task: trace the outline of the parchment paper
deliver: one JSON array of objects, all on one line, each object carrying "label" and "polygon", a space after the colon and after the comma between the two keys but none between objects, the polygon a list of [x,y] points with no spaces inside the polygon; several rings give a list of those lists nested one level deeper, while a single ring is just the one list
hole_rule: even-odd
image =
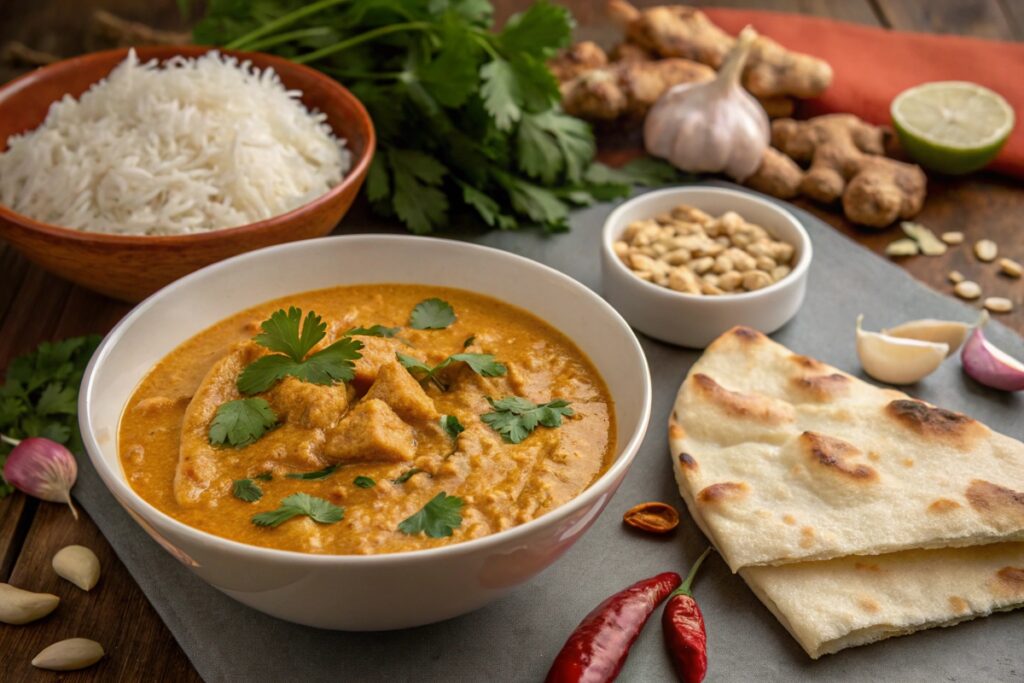
[{"label": "parchment paper", "polygon": [[[242,606],[200,581],[157,546],[125,513],[106,490],[85,457],[76,493],[204,678],[209,681],[539,681],[576,623],[604,598],[635,581],[669,569],[683,573],[707,543],[687,516],[673,481],[666,438],[667,415],[680,382],[698,354],[641,337],[653,374],[654,402],[650,430],[630,473],[596,525],[555,565],[501,601],[462,618],[411,630],[381,633],[341,633],[293,625]],[[959,625],[892,639],[812,661],[739,579],[713,554],[699,576],[695,592],[706,617],[709,640],[709,681],[1024,681],[1024,611],[1005,613]],[[806,303],[796,318],[773,337],[790,348],[855,373],[859,370],[854,347],[854,316],[864,311],[868,329],[877,329],[921,316],[976,321],[978,311],[934,292],[808,214],[794,210],[811,234],[815,250]],[[548,237],[535,233],[490,233],[472,241],[509,250],[551,265],[600,292],[599,246],[602,223],[612,206],[603,204],[574,214],[571,233]],[[909,393],[942,406],[966,413],[1017,439],[1024,437],[1021,397],[987,391],[962,374],[959,360],[953,359]],[[619,681],[669,681],[674,679],[662,642],[658,613],[634,647]],[[629,533],[620,522],[623,510],[648,499],[675,503],[685,518],[676,534],[665,540]],[[988,338],[1018,358],[1024,357],[1024,342],[998,323],[987,329]],[[365,226],[360,232],[383,231]]]}]

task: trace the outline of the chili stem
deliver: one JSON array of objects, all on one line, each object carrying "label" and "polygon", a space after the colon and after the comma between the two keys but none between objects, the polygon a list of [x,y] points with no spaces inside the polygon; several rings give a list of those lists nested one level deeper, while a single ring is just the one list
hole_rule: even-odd
[{"label": "chili stem", "polygon": [[346,40],[334,44],[295,58],[291,60],[302,65],[331,55],[344,50],[389,34],[404,31],[429,30],[433,27],[427,22],[408,22],[406,23],[383,26]]},{"label": "chili stem", "polygon": [[276,19],[236,39],[225,45],[225,49],[240,49],[248,43],[285,27],[303,18],[338,5],[348,2],[350,0],[320,0]]},{"label": "chili stem", "polygon": [[21,442],[20,440],[12,438],[2,434],[0,434],[0,442],[6,443],[12,446],[18,446]]},{"label": "chili stem", "polygon": [[669,597],[669,599],[677,595],[684,595],[692,597],[692,584],[701,565],[713,549],[710,545],[699,557],[693,565],[682,584]]}]

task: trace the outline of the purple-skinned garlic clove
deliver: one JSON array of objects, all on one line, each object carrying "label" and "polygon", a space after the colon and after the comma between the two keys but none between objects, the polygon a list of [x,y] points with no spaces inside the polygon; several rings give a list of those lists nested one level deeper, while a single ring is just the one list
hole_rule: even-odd
[{"label": "purple-skinned garlic clove", "polygon": [[64,446],[47,438],[39,437],[26,438],[19,441],[5,436],[0,438],[15,446],[7,457],[3,470],[3,477],[15,488],[27,494],[47,501],[67,503],[76,519],[78,515],[71,498],[70,492],[77,478],[77,463],[72,453]]},{"label": "purple-skinned garlic clove", "polygon": [[987,315],[981,320],[965,344],[961,353],[961,359],[965,373],[979,383],[987,387],[1012,392],[1024,390],[1024,364],[1010,356],[990,343],[984,336],[982,328],[987,320]]}]

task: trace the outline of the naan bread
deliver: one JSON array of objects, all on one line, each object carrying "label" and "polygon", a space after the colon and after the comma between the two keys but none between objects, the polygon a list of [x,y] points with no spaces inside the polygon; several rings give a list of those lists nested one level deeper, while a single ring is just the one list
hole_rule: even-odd
[{"label": "naan bread", "polygon": [[1024,543],[998,543],[975,547],[915,550],[870,557],[850,557],[780,566],[750,567],[740,570],[740,575],[812,658],[888,638],[938,626],[950,626],[966,620],[1024,606]]},{"label": "naan bread", "polygon": [[669,429],[672,454],[683,498],[734,572],[752,566],[895,552],[908,549],[974,545],[1024,539],[1024,444],[993,431],[969,417],[917,401],[898,391],[877,388],[816,360],[793,353],[758,332],[738,326],[715,341],[693,367],[678,394]]}]

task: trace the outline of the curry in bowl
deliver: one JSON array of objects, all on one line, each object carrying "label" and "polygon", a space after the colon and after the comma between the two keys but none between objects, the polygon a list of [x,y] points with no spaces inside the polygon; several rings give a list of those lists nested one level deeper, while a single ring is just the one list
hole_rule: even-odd
[{"label": "curry in bowl", "polygon": [[336,287],[285,297],[235,314],[186,341],[153,367],[129,399],[119,425],[119,454],[127,480],[140,496],[167,514],[195,528],[240,542],[280,549],[325,554],[373,554],[418,550],[485,536],[527,522],[573,499],[599,478],[615,458],[615,410],[607,388],[591,361],[564,335],[527,311],[485,296],[451,288],[390,284]]}]

